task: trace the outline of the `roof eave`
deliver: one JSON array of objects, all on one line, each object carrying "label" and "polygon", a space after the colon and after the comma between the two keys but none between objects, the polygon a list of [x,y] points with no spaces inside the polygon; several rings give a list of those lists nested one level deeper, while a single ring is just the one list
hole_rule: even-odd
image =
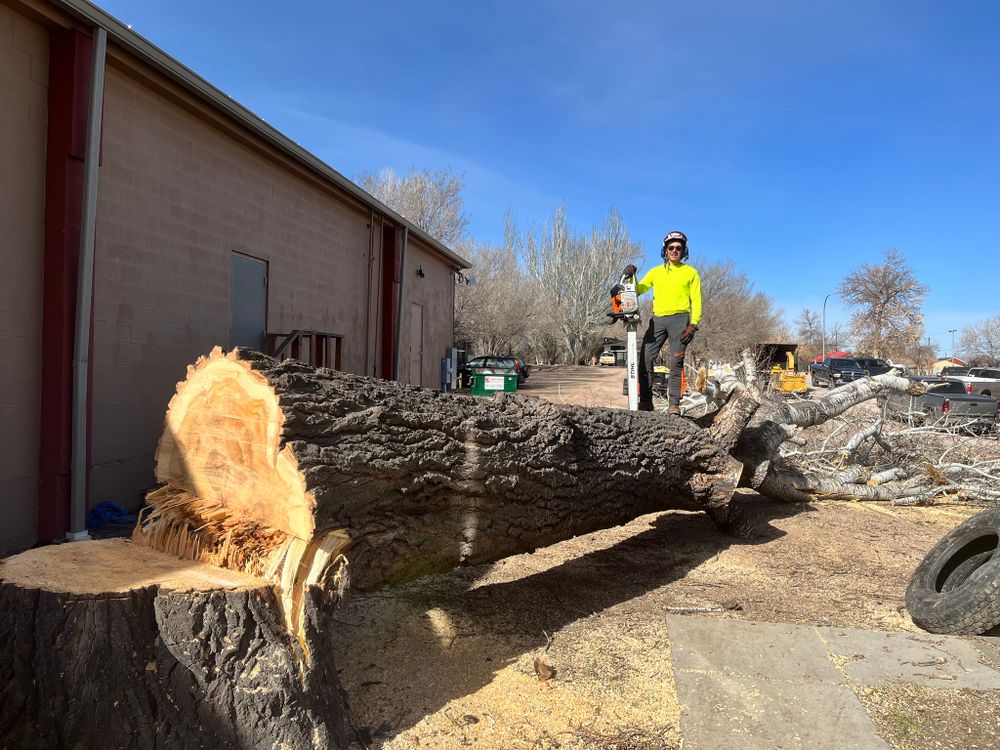
[{"label": "roof eave", "polygon": [[456,269],[471,268],[469,262],[338,172],[316,156],[290,139],[258,116],[158,47],[99,8],[84,0],[50,0],[55,4],[90,25],[104,27],[110,40],[180,84],[200,98],[221,110],[257,135],[388,218],[403,226],[451,262]]}]

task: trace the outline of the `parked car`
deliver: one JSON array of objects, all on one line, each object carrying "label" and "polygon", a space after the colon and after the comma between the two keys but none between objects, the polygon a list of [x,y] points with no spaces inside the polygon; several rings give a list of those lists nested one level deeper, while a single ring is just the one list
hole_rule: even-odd
[{"label": "parked car", "polygon": [[500,356],[488,355],[472,358],[463,366],[459,367],[460,388],[470,386],[472,377],[476,374],[517,374],[519,387],[527,377],[527,369],[522,367],[515,356]]},{"label": "parked car", "polygon": [[493,356],[479,356],[469,360],[459,368],[459,376],[463,387],[470,386],[472,377],[477,373],[486,374],[509,374],[517,372],[513,362],[509,360],[505,361],[499,357]]},{"label": "parked car", "polygon": [[967,375],[971,368],[968,366],[946,366],[941,371],[941,375],[944,376]]},{"label": "parked car", "polygon": [[922,395],[914,396],[904,392],[892,391],[882,397],[887,411],[914,425],[937,424],[950,427],[956,426],[969,431],[986,431],[996,429],[1000,402],[995,398],[967,393],[960,382],[931,376],[908,378],[928,384],[928,391]]},{"label": "parked car", "polygon": [[980,368],[974,367],[969,369],[967,375],[953,375],[945,376],[950,380],[962,383],[967,393],[988,396],[995,396],[1000,395],[1000,369],[994,368]]},{"label": "parked car", "polygon": [[614,351],[606,350],[601,353],[598,359],[598,364],[602,366],[614,366],[616,362]]},{"label": "parked car", "polygon": [[520,356],[514,355],[514,357],[520,369],[518,370],[519,378],[519,384],[523,384],[530,375],[530,369],[524,360]]},{"label": "parked car", "polygon": [[854,357],[854,359],[862,369],[866,370],[870,376],[884,374],[898,367],[883,359],[868,357]]},{"label": "parked car", "polygon": [[854,358],[828,358],[822,361],[814,363],[811,367],[812,385],[815,387],[822,384],[828,387],[836,387],[844,383],[850,382],[867,376],[868,372]]}]

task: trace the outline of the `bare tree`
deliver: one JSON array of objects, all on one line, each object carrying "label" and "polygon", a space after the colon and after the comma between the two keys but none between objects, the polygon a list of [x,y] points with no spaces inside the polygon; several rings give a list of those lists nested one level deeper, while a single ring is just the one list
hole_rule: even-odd
[{"label": "bare tree", "polygon": [[906,351],[905,357],[913,362],[919,373],[930,374],[931,368],[937,358],[936,353],[936,345],[928,340],[923,342],[918,340],[915,344]]},{"label": "bare tree", "polygon": [[835,322],[827,331],[826,339],[828,350],[832,347],[832,351],[840,351],[842,347],[847,346],[848,336],[841,323]]},{"label": "bare tree", "polygon": [[820,314],[804,308],[794,322],[796,334],[799,340],[799,359],[806,359],[814,354],[819,352],[822,347],[823,332]]},{"label": "bare tree", "polygon": [[770,297],[754,290],[753,285],[743,273],[737,270],[734,262],[729,260],[719,263],[709,264],[698,269],[701,277],[704,312],[699,331],[688,350],[691,364],[711,359],[738,361],[741,351],[785,336],[780,315]]},{"label": "bare tree", "polygon": [[865,264],[848,275],[840,284],[838,293],[844,301],[855,308],[851,321],[852,332],[856,336],[859,349],[877,356],[897,356],[912,347],[917,341],[923,330],[921,307],[930,288],[920,283],[907,263],[905,257],[895,249],[886,249],[883,255],[883,262],[878,265]]},{"label": "bare tree", "polygon": [[511,247],[493,247],[484,244],[467,243],[458,247],[472,265],[466,275],[468,282],[456,286],[455,338],[478,354],[498,354],[523,349],[522,342],[528,327],[528,318],[523,311],[527,280]]},{"label": "bare tree", "polygon": [[551,337],[551,332],[558,331],[565,361],[576,363],[583,361],[589,351],[605,332],[609,302],[607,289],[626,263],[638,256],[638,247],[631,240],[620,214],[611,208],[603,224],[592,229],[589,236],[577,234],[569,227],[564,205],[556,208],[551,222],[537,232],[519,233],[510,221],[507,241],[515,243],[522,251],[530,277],[534,280],[538,295],[534,306],[536,322],[544,333],[539,338]]},{"label": "bare tree", "polygon": [[389,167],[375,174],[361,173],[358,177],[359,183],[372,195],[439,241],[450,246],[465,238],[468,226],[468,220],[465,214],[462,193],[464,186],[464,175],[456,174],[449,168],[436,171],[412,169],[409,175],[402,177]]},{"label": "bare tree", "polygon": [[992,365],[1000,360],[1000,314],[979,323],[963,329],[959,345],[964,359],[985,365]]}]

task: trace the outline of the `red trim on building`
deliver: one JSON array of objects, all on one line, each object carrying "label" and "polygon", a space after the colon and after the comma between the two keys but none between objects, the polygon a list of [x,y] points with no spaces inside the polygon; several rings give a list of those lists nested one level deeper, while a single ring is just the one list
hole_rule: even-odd
[{"label": "red trim on building", "polygon": [[381,351],[381,362],[379,376],[385,379],[393,379],[394,375],[397,315],[399,305],[402,268],[401,230],[387,224],[383,227],[382,240],[382,287],[381,302],[382,306]]},{"label": "red trim on building", "polygon": [[50,33],[50,55],[44,232],[40,450],[39,454],[38,535],[39,540],[50,540],[64,535],[69,530],[73,361],[76,298],[84,176],[84,167],[92,46],[92,39],[74,30],[58,30]]}]

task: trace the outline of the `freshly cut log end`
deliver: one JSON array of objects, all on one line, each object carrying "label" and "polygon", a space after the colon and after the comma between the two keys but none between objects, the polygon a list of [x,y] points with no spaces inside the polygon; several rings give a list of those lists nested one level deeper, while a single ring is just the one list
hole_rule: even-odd
[{"label": "freshly cut log end", "polygon": [[155,476],[164,485],[146,496],[150,511],[138,524],[132,541],[179,557],[246,572],[279,583],[287,628],[302,640],[302,613],[305,588],[325,580],[333,563],[340,563],[335,575],[337,585],[345,575],[343,553],[352,543],[344,530],[329,530],[316,535],[313,512],[315,501],[298,469],[296,456],[283,440],[285,416],[277,394],[264,377],[234,351],[226,355],[218,348],[188,368],[186,380],[179,383],[166,415],[165,428],[157,446]]},{"label": "freshly cut log end", "polygon": [[295,456],[283,440],[285,418],[277,394],[264,375],[254,370],[250,361],[240,358],[236,350],[227,355],[217,348],[209,356],[200,358],[195,365],[189,366],[186,380],[179,383],[167,411],[164,432],[157,446],[155,475],[158,482],[198,497],[208,506],[214,506],[235,519],[248,519],[259,528],[277,530],[301,539],[311,539],[315,526],[312,513],[316,500],[307,490]]},{"label": "freshly cut log end", "polygon": [[310,636],[325,629],[320,620],[331,607],[318,600],[315,589],[306,597],[307,642],[317,658],[305,660],[298,640],[289,636],[278,594],[270,582],[236,571],[188,562],[117,539],[46,547],[23,553],[0,563],[0,699],[0,747],[195,748],[326,748],[346,745],[349,731],[327,645]]},{"label": "freshly cut log end", "polygon": [[[643,513],[670,508],[722,508],[728,504],[742,469],[713,435],[686,420],[647,414],[553,404],[521,395],[474,399],[273,359],[243,348],[226,354],[217,349],[190,368],[170,405],[157,455],[157,477],[165,486],[147,498],[152,510],[136,533],[136,541],[183,557],[236,567],[288,583],[298,579],[299,560],[349,560],[352,585],[367,590],[468,564],[487,562],[627,521]],[[329,573],[313,566],[306,578],[325,579]],[[285,593],[293,602],[302,600],[301,592]],[[320,548],[335,550],[332,556],[315,555]]]},{"label": "freshly cut log end", "polygon": [[342,530],[329,531],[310,539],[302,539],[282,531],[262,526],[240,514],[229,511],[223,506],[167,485],[152,492],[146,498],[151,511],[139,518],[131,540],[137,545],[157,550],[176,557],[245,572],[277,584],[287,629],[299,638],[304,648],[303,615],[306,589],[311,586],[318,586],[342,596],[347,584],[347,561],[343,554],[353,543]]}]

